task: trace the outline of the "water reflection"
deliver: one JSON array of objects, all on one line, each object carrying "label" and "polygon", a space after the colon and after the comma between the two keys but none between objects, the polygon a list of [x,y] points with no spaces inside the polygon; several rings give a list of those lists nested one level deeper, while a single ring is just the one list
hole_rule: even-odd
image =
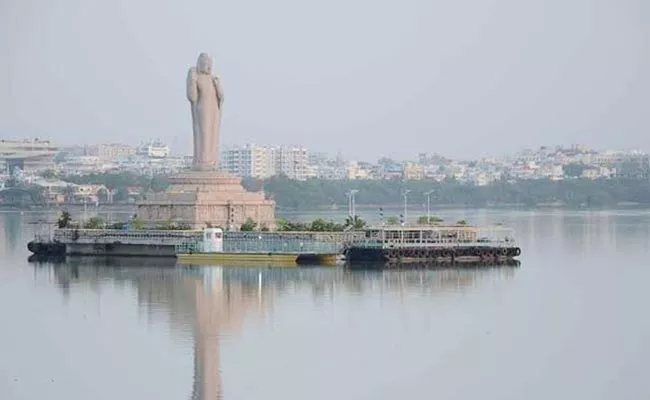
[{"label": "water reflection", "polygon": [[166,267],[145,265],[157,262],[150,259],[123,258],[107,260],[88,258],[71,258],[63,264],[35,263],[37,274],[48,274],[66,297],[75,287],[83,289],[90,288],[100,293],[103,284],[129,284],[136,290],[138,303],[146,310],[148,317],[165,316],[173,333],[184,337],[192,336],[194,344],[194,375],[190,399],[194,400],[223,399],[222,369],[220,353],[221,340],[230,335],[236,335],[241,331],[244,320],[251,317],[259,318],[269,313],[277,297],[307,288],[311,290],[315,298],[335,298],[338,293],[351,295],[372,292],[395,296],[416,295],[432,296],[446,292],[471,289],[481,282],[510,279],[518,269],[511,267],[394,271],[351,271],[340,268],[289,269],[279,268]]}]

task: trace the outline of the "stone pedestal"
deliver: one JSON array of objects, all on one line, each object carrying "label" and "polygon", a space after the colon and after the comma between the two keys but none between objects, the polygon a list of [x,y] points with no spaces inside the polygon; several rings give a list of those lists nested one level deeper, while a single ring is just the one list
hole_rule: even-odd
[{"label": "stone pedestal", "polygon": [[232,230],[238,230],[248,217],[257,222],[259,228],[265,227],[271,230],[275,230],[275,201],[267,200],[263,192],[247,192],[241,184],[240,178],[222,172],[212,171],[197,171],[193,170],[178,174],[169,178],[171,186],[166,192],[148,195],[146,200],[137,203],[137,214],[138,218],[145,220],[148,226],[152,227],[168,221],[188,225],[194,229],[199,229],[211,226]]}]

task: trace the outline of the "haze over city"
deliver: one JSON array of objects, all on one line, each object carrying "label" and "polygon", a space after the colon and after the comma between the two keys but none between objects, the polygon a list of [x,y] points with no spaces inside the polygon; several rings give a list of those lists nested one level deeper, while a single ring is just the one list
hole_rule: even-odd
[{"label": "haze over city", "polygon": [[421,151],[434,151],[453,157],[475,157],[500,154],[550,143],[586,143],[597,148],[639,148],[650,151],[649,80],[650,3],[642,0],[590,0],[521,2],[513,0],[471,0],[460,2],[407,0],[400,2],[359,0],[312,3],[293,0],[234,2],[188,1],[184,2],[64,0],[58,2],[3,0],[0,5],[0,81],[0,136],[5,138],[42,137],[66,144],[116,141],[134,144],[154,136],[188,153],[192,145],[189,106],[185,97],[185,73],[202,50],[215,57],[215,70],[224,83],[225,99],[222,133],[223,145],[248,143],[297,144],[332,153],[340,149],[345,156],[372,160],[378,156],[411,157]]}]

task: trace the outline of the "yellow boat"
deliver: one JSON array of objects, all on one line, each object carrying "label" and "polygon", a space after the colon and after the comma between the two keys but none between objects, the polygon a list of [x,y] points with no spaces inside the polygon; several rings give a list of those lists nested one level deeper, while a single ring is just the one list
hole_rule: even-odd
[{"label": "yellow boat", "polygon": [[202,240],[194,243],[186,243],[176,247],[177,264],[186,265],[208,265],[257,267],[261,266],[276,267],[298,267],[302,265],[327,266],[335,266],[339,258],[338,253],[329,253],[292,251],[288,252],[268,251],[224,251],[223,240],[223,231],[217,227],[204,229]]},{"label": "yellow boat", "polygon": [[304,265],[335,266],[337,262],[337,254],[304,254],[282,253],[250,253],[240,252],[236,253],[228,252],[214,252],[212,253],[177,253],[177,261],[179,264],[192,265],[212,265],[216,264],[226,266],[252,266],[259,267],[260,265],[272,267],[297,267]]}]

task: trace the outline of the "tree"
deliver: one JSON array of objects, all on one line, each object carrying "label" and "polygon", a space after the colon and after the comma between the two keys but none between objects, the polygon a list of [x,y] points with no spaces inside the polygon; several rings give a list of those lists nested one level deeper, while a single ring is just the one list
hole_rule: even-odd
[{"label": "tree", "polygon": [[445,221],[441,218],[436,216],[426,217],[428,216],[422,216],[418,217],[418,224],[425,225],[430,223],[431,224],[438,224],[443,222]]},{"label": "tree", "polygon": [[254,231],[257,226],[257,224],[252,218],[248,217],[242,225],[241,224],[240,230],[243,231]]},{"label": "tree", "polygon": [[46,203],[46,189],[41,186],[34,185],[30,186],[26,189],[32,199],[33,202],[37,204],[42,204]]},{"label": "tree", "polygon": [[145,221],[141,219],[137,218],[135,218],[131,220],[130,225],[133,229],[143,229],[145,226]]},{"label": "tree", "polygon": [[399,222],[399,220],[397,216],[390,216],[386,218],[386,223],[389,225],[397,225]]},{"label": "tree", "polygon": [[345,222],[344,227],[347,228],[354,230],[359,230],[364,229],[367,225],[366,221],[355,215],[356,216],[351,216],[347,217]]},{"label": "tree", "polygon": [[93,216],[86,221],[84,225],[84,229],[98,229],[102,228],[104,224],[103,220],[99,217],[95,216]]},{"label": "tree", "polygon": [[581,177],[586,167],[584,164],[580,163],[570,163],[562,167],[564,175],[568,177],[577,178]]},{"label": "tree", "polygon": [[72,220],[71,214],[67,211],[63,211],[57,221],[57,227],[60,229],[70,228]]},{"label": "tree", "polygon": [[54,171],[50,169],[44,171],[39,175],[42,177],[46,179],[53,179],[58,177],[57,173]]},{"label": "tree", "polygon": [[468,222],[466,220],[460,220],[455,223],[458,225],[464,226],[468,225]]},{"label": "tree", "polygon": [[159,229],[164,230],[172,230],[176,229],[176,225],[173,219],[169,218],[161,223],[159,227]]},{"label": "tree", "polygon": [[100,188],[97,192],[97,196],[99,201],[102,203],[107,203],[108,201],[109,196],[108,193],[108,189],[104,188]]}]

